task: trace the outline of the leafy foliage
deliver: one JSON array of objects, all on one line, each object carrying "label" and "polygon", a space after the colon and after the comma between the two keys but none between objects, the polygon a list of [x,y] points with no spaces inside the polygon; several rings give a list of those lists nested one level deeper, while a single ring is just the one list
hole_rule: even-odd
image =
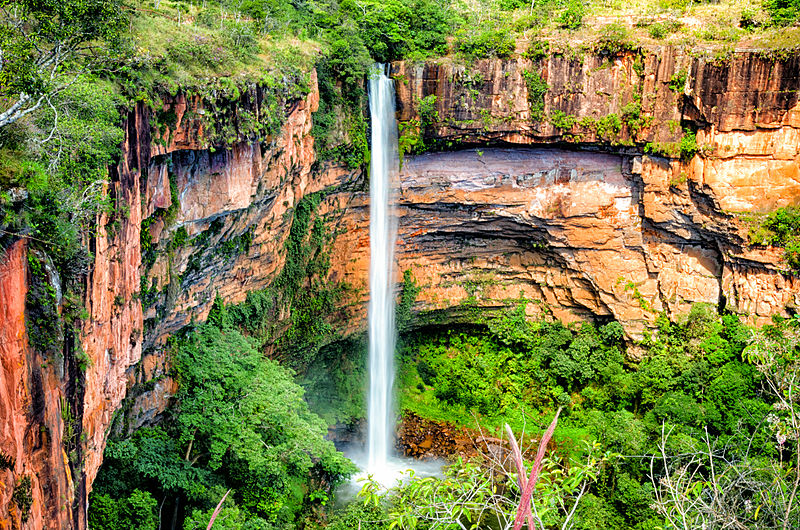
[{"label": "leafy foliage", "polygon": [[114,43],[118,38],[124,23],[120,2],[113,0],[1,0],[0,5],[0,47],[3,51],[3,60],[0,66],[0,95],[6,103],[0,111],[0,127],[7,127],[39,108],[72,85],[82,70],[96,62],[98,51],[104,43]]},{"label": "leafy foliage", "polygon": [[116,500],[106,494],[92,496],[92,509],[89,513],[89,524],[91,528],[114,530],[123,530],[131,528],[138,528],[144,530],[154,530],[158,529],[157,508],[157,502],[150,492],[134,489],[128,497]]},{"label": "leafy foliage", "polygon": [[492,57],[504,58],[508,57],[514,52],[515,46],[514,38],[507,29],[494,29],[490,30],[467,31],[459,39],[457,50],[472,60],[481,58]]},{"label": "leafy foliage", "polygon": [[540,120],[544,111],[544,98],[547,93],[549,86],[539,73],[534,71],[525,70],[522,72],[528,91],[528,101],[532,120]]},{"label": "leafy foliage", "polygon": [[800,1],[796,0],[765,0],[764,6],[770,15],[773,23],[778,26],[788,26],[800,19]]},{"label": "leafy foliage", "polygon": [[618,23],[613,23],[601,28],[599,39],[595,47],[598,52],[605,55],[614,56],[630,51],[634,47],[630,40],[630,32],[625,25]]},{"label": "leafy foliage", "polygon": [[792,272],[800,272],[800,210],[794,207],[783,207],[777,209],[769,214],[762,220],[750,229],[748,236],[751,244],[760,245],[771,245],[784,247],[784,259]]},{"label": "leafy foliage", "polygon": [[[110,442],[106,452],[107,463],[97,481],[90,511],[99,528],[117,528],[103,525],[105,514],[128,509],[136,488],[153,493],[155,498],[182,499],[196,510],[207,510],[215,505],[223,488],[233,488],[236,510],[261,525],[289,523],[303,506],[303,484],[311,484],[316,489],[331,489],[353,470],[352,465],[324,437],[328,429],[321,418],[310,412],[303,398],[303,390],[292,381],[293,374],[273,361],[264,359],[252,341],[233,328],[212,323],[201,326],[185,338],[173,344],[179,388],[172,417],[164,426],[141,429],[128,439]],[[145,510],[148,505],[138,496],[136,510]],[[203,515],[194,514],[187,524]]]},{"label": "leafy foliage", "polygon": [[560,16],[559,21],[563,27],[574,30],[580,28],[583,24],[583,19],[585,15],[586,8],[583,0],[568,0],[566,8]]},{"label": "leafy foliage", "polygon": [[[672,440],[665,450],[670,454],[701,444],[708,431],[731,460],[754,457],[771,458],[776,452],[766,420],[773,400],[760,392],[762,377],[743,352],[752,339],[751,331],[734,315],[720,315],[710,306],[698,305],[679,323],[660,317],[657,331],[640,344],[646,354],[638,363],[628,360],[622,326],[613,322],[597,327],[586,324],[569,326],[549,321],[528,322],[522,305],[500,317],[488,319],[485,325],[446,329],[426,328],[404,339],[399,372],[402,406],[421,416],[494,431],[506,420],[519,431],[561,406],[568,407],[556,433],[561,454],[582,454],[581,440],[596,439],[604,449],[629,456],[659,453],[663,425],[672,430]],[[600,520],[619,527],[653,528],[664,524],[660,514],[651,509],[654,492],[650,477],[667,471],[658,464],[651,472],[648,461],[627,458],[601,470],[575,520],[578,528],[595,528]]]},{"label": "leafy foliage", "polygon": [[447,5],[431,0],[384,0],[380,1],[370,0],[357,7],[354,3],[346,3],[349,12],[360,28],[367,48],[374,59],[381,63],[404,58],[418,59],[430,54],[442,54],[447,52],[446,37],[451,30]]}]

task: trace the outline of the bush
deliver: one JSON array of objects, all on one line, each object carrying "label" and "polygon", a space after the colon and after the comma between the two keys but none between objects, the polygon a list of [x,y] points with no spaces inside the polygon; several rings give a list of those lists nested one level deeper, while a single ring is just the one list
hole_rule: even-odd
[{"label": "bush", "polygon": [[106,494],[90,495],[90,509],[88,514],[89,526],[93,530],[126,530],[132,528],[143,530],[154,530],[159,527],[157,513],[157,500],[148,492],[134,489],[128,497],[117,500]]},{"label": "bush", "polygon": [[800,19],[800,0],[765,0],[764,6],[771,18],[773,24],[777,26],[787,26],[792,24]]},{"label": "bush", "polygon": [[696,133],[692,131],[686,130],[680,141],[680,156],[682,160],[687,161],[692,159],[698,151],[698,147],[696,137]]},{"label": "bush", "polygon": [[461,37],[457,46],[458,51],[473,59],[486,58],[490,57],[507,58],[515,51],[515,39],[507,29],[492,29],[481,31],[475,34],[471,32]]},{"label": "bush", "polygon": [[446,38],[450,31],[449,14],[445,5],[432,0],[368,0],[359,7],[352,3],[343,3],[347,12],[357,23],[363,39],[373,58],[379,62],[385,62],[407,58],[419,58],[434,54],[444,54],[447,50]]},{"label": "bush", "polygon": [[531,6],[530,5],[530,0],[500,0],[499,6],[502,10],[509,11]]},{"label": "bush", "polygon": [[[138,510],[147,504],[129,492],[138,488],[153,491],[170,500],[180,496],[188,514],[197,509],[188,520],[197,522],[208,516],[203,511],[217,502],[227,488],[234,489],[227,506],[234,520],[238,513],[232,505],[236,504],[245,512],[248,520],[262,519],[280,527],[287,527],[304,505],[307,490],[331,490],[355,469],[324,437],[327,431],[325,423],[308,409],[302,390],[293,380],[293,373],[276,362],[263,357],[254,340],[229,327],[230,315],[221,303],[216,303],[209,323],[198,328],[179,341],[172,341],[172,354],[179,387],[170,419],[157,427],[140,429],[129,439],[110,442],[105,453],[105,464],[96,483],[94,498],[109,496],[114,502],[102,498],[89,513],[96,521],[114,510],[121,514],[130,505]],[[150,528],[133,524],[120,528]],[[139,513],[140,522],[149,520]]]},{"label": "bush", "polygon": [[772,212],[766,218],[756,225],[751,227],[748,236],[750,244],[757,245],[771,245],[784,247],[784,259],[793,273],[800,273],[800,208],[794,207],[782,207]]},{"label": "bush", "polygon": [[524,70],[522,73],[525,80],[528,93],[528,100],[532,120],[541,120],[545,104],[544,99],[549,87],[546,81],[535,71]]},{"label": "bush", "polygon": [[580,28],[583,24],[583,20],[586,8],[584,2],[581,0],[568,0],[566,8],[559,17],[558,21],[561,26],[565,28],[574,30]]},{"label": "bush", "polygon": [[616,22],[602,27],[595,49],[601,54],[615,56],[632,50],[634,46],[630,41],[630,30],[623,24]]},{"label": "bush", "polygon": [[533,61],[537,61],[543,59],[547,57],[550,51],[550,47],[549,42],[540,40],[534,40],[529,43],[528,49],[522,56]]},{"label": "bush", "polygon": [[761,225],[772,234],[767,244],[781,245],[785,245],[791,242],[800,235],[800,208],[793,207],[780,208],[769,214]]}]

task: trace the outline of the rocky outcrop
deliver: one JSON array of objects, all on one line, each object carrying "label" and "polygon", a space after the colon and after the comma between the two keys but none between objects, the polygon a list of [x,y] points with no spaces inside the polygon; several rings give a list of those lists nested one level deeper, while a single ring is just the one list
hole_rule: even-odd
[{"label": "rocky outcrop", "polygon": [[[193,320],[203,321],[217,293],[228,301],[242,300],[248,291],[264,287],[281,264],[280,249],[291,222],[289,211],[304,195],[346,179],[348,173],[337,169],[323,173],[329,177],[312,177],[313,142],[309,134],[317,96],[314,77],[310,96],[288,103],[286,122],[279,136],[255,143],[244,136],[226,148],[208,146],[202,100],[181,95],[166,100],[158,113],[140,104],[129,113],[123,126],[126,133],[119,165],[109,168],[108,195],[115,201],[116,212],[99,216],[97,233],[89,243],[94,260],[85,280],[85,306],[89,315],[82,325],[79,343],[85,361],[83,369],[75,369],[74,356],[48,360],[28,345],[25,314],[29,277],[24,240],[16,242],[0,259],[0,348],[3,364],[0,404],[0,462],[0,528],[85,528],[88,493],[100,466],[110,427],[125,395],[129,396],[120,424],[132,418],[141,423],[155,421],[175,391],[162,341],[171,333]],[[259,87],[250,87],[230,109],[238,115],[259,114],[264,94]],[[31,504],[23,510],[10,500],[17,484],[28,476]],[[181,229],[184,243],[174,244],[174,232]],[[222,253],[217,251],[232,241],[240,245]],[[157,120],[169,116],[169,126]]]},{"label": "rocky outcrop", "polygon": [[[487,306],[525,294],[532,312],[547,310],[566,320],[604,315],[620,320],[635,337],[660,310],[677,317],[694,302],[707,302],[739,312],[759,323],[798,305],[800,283],[785,271],[778,249],[749,248],[739,212],[765,212],[800,200],[800,103],[800,56],[777,60],[737,52],[725,61],[697,58],[668,47],[653,53],[629,54],[620,57],[552,55],[538,62],[486,60],[469,67],[450,64],[393,65],[402,127],[413,132],[422,99],[435,97],[434,119],[422,124],[422,140],[433,147],[572,145],[583,152],[482,149],[457,153],[432,153],[406,159],[401,184],[403,242],[400,267],[416,265],[424,288],[418,309],[442,309],[477,297]],[[527,80],[533,73],[548,84],[548,93],[532,105]],[[689,160],[679,160],[681,139],[698,152]],[[647,156],[646,151],[673,155],[669,157]],[[696,133],[696,146],[688,133]]]},{"label": "rocky outcrop", "polygon": [[64,424],[61,410],[65,405],[65,387],[67,382],[58,359],[49,359],[29,346],[26,325],[26,299],[28,279],[28,265],[25,241],[18,241],[6,250],[0,263],[0,526],[4,530],[31,528],[67,529],[72,527],[72,506],[67,500],[72,498],[74,483],[64,445]]},{"label": "rocky outcrop", "polygon": [[[318,106],[316,79],[312,74],[312,88],[307,98],[291,103],[281,134],[262,143],[241,142],[223,150],[204,149],[202,136],[193,136],[184,129],[197,129],[196,124],[178,119],[174,129],[164,132],[164,138],[195,138],[194,143],[171,144],[149,160],[143,202],[149,249],[144,258],[141,300],[144,310],[144,356],[141,363],[127,374],[131,392],[117,429],[123,432],[157,421],[175,389],[164,344],[167,337],[190,323],[204,321],[217,295],[230,304],[244,300],[248,292],[268,288],[283,266],[285,258],[284,245],[291,226],[294,208],[303,197],[324,190],[327,194],[318,211],[334,225],[345,214],[335,206],[345,204],[353,188],[360,185],[360,172],[351,172],[337,166],[317,164],[311,135],[312,117]],[[284,317],[276,314],[276,325]]]}]

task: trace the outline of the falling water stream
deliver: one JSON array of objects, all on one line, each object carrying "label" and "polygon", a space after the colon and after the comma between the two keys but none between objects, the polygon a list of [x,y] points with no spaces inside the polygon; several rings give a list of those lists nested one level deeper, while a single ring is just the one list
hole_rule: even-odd
[{"label": "falling water stream", "polygon": [[375,476],[385,475],[389,465],[394,419],[392,396],[394,373],[395,327],[394,318],[394,249],[397,230],[392,198],[398,166],[397,132],[393,84],[382,65],[378,65],[378,71],[369,78],[369,102],[371,118],[370,207],[370,267],[369,274],[370,296],[368,315],[369,361],[368,430],[367,472]]},{"label": "falling water stream", "polygon": [[395,415],[393,396],[394,380],[394,358],[396,338],[395,323],[395,304],[394,253],[397,230],[397,218],[394,208],[394,196],[397,185],[399,168],[397,123],[395,117],[395,99],[393,83],[383,65],[377,65],[369,80],[369,103],[371,119],[370,208],[370,263],[369,276],[370,296],[368,314],[369,363],[368,426],[366,454],[352,453],[348,454],[364,472],[350,485],[360,489],[359,479],[367,475],[386,488],[394,486],[407,470],[413,468],[418,474],[430,475],[439,474],[442,465],[437,462],[426,463],[398,457],[393,452]]}]

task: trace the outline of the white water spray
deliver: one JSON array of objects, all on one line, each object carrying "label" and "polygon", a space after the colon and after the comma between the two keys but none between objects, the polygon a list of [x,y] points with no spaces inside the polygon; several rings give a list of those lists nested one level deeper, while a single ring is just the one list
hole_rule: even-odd
[{"label": "white water spray", "polygon": [[395,338],[394,255],[397,228],[393,205],[393,194],[399,165],[393,82],[387,76],[382,65],[377,65],[378,70],[369,78],[369,102],[371,118],[370,207],[370,297],[368,315],[369,355],[368,440],[368,455],[367,472],[377,476],[385,474],[388,470],[394,427],[393,395]]}]

